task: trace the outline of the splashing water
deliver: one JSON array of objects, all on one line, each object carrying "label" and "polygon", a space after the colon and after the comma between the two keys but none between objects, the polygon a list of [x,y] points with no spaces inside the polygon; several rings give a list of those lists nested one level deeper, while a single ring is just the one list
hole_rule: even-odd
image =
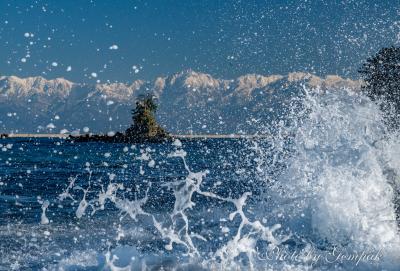
[{"label": "splashing water", "polygon": [[49,220],[46,215],[46,211],[49,206],[50,202],[46,200],[46,201],[43,202],[42,205],[41,223],[42,224],[49,224]]},{"label": "splashing water", "polygon": [[304,227],[303,236],[313,242],[349,253],[360,254],[364,251],[374,251],[382,255],[381,262],[372,267],[368,264],[361,264],[357,266],[360,270],[380,268],[395,270],[400,267],[400,239],[394,204],[399,196],[399,191],[398,156],[400,145],[396,134],[389,135],[383,125],[382,117],[378,107],[360,94],[343,90],[322,95],[311,95],[307,91],[303,109],[309,113],[298,125],[289,128],[291,133],[296,135],[293,138],[293,156],[287,161],[288,167],[276,183],[277,202],[284,201],[289,203],[285,207],[288,225],[292,226],[292,231],[299,233],[299,228]]},{"label": "splashing water", "polygon": [[[1,258],[0,266],[10,266],[12,270],[27,267],[32,269],[63,270],[89,269],[122,270],[352,270],[399,270],[400,240],[396,211],[399,195],[400,141],[398,135],[388,133],[382,123],[382,117],[378,107],[360,94],[343,90],[321,91],[304,89],[300,98],[293,99],[284,118],[266,129],[270,134],[269,139],[192,142],[177,141],[167,145],[119,146],[62,143],[65,153],[85,149],[89,154],[83,170],[65,169],[68,174],[73,170],[76,174],[55,187],[54,197],[42,191],[40,222],[27,221],[28,209],[21,216],[1,224],[1,240],[7,240],[16,235],[17,245],[10,241],[0,247]],[[1,195],[9,208],[15,200],[3,188]],[[29,243],[23,247],[28,253],[21,255],[16,248],[23,243]],[[19,197],[21,204],[29,205],[29,201]],[[33,224],[28,232],[25,226]],[[35,246],[38,256],[32,250]]]}]

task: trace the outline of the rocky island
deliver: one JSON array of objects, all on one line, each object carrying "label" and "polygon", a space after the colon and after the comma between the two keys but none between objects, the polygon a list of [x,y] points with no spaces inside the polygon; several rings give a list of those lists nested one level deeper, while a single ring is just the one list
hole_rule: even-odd
[{"label": "rocky island", "polygon": [[160,142],[167,141],[172,139],[171,135],[156,122],[155,113],[157,109],[157,104],[153,95],[144,95],[138,97],[135,104],[135,107],[132,111],[132,125],[124,132],[118,132],[114,134],[102,134],[98,135],[94,134],[88,134],[76,136],[69,136],[68,139],[78,142],[89,142],[94,141],[122,143],[123,142],[135,143],[146,142]]}]

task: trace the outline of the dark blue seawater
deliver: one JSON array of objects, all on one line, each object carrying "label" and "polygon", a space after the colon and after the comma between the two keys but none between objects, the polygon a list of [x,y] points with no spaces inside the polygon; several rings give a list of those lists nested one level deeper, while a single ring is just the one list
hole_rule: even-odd
[{"label": "dark blue seawater", "polygon": [[[174,190],[165,185],[186,179],[188,175],[181,157],[167,157],[178,148],[170,143],[150,144],[74,143],[59,139],[5,139],[0,141],[3,150],[0,155],[0,269],[37,270],[50,267],[71,258],[65,265],[86,270],[90,264],[73,259],[75,254],[86,253],[96,253],[95,258],[100,264],[94,264],[94,270],[104,262],[102,253],[124,245],[132,247],[143,255],[171,254],[174,258],[184,258],[186,248],[178,244],[173,252],[165,251],[164,247],[167,243],[156,230],[150,217],[145,215],[139,215],[136,221],[109,202],[105,204],[105,210],[99,210],[92,214],[92,208],[88,207],[82,218],[77,218],[76,210],[87,189],[85,197],[88,202],[97,198],[100,191],[105,190],[110,183],[117,183],[123,185],[123,189],[117,190],[116,197],[132,200],[144,198],[147,192],[148,198],[143,206],[143,210],[156,216],[159,220],[167,223],[175,202]],[[209,139],[207,140],[183,141],[180,148],[188,152],[184,160],[193,172],[207,171],[201,185],[203,190],[215,193],[222,197],[239,198],[244,192],[251,192],[252,196],[247,203],[247,211],[251,211],[251,204],[263,199],[256,196],[262,194],[261,178],[262,174],[256,170],[258,162],[257,150],[248,148],[249,141],[241,139]],[[221,225],[228,228],[241,222],[238,218],[229,223],[222,219],[235,210],[232,204],[194,193],[192,199],[194,205],[187,213],[190,224],[190,228],[213,242],[202,242],[197,245],[204,255],[213,251],[233,234],[228,233],[221,235]],[[75,181],[70,193],[73,198],[60,199],[60,195],[66,190],[71,182],[72,177]],[[41,225],[42,206],[45,201],[49,201],[49,207],[44,211],[49,223]],[[118,232],[126,231],[124,238],[117,240]]]}]

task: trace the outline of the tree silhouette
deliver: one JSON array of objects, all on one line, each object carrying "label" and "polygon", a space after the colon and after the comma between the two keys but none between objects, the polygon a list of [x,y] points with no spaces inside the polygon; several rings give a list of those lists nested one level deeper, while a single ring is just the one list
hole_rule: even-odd
[{"label": "tree silhouette", "polygon": [[362,91],[373,100],[381,102],[381,107],[387,114],[386,122],[391,128],[395,128],[399,127],[400,101],[400,47],[392,47],[386,48],[382,48],[375,56],[368,58],[359,71],[361,74],[365,83],[362,88]]},{"label": "tree silhouette", "polygon": [[155,113],[157,109],[157,105],[155,101],[155,97],[149,94],[147,95],[142,95],[137,98],[135,107],[132,111],[132,120],[133,124],[126,130],[126,135],[130,138],[140,138],[144,139],[155,138],[164,138],[168,136],[168,134],[157,122],[155,117]]}]

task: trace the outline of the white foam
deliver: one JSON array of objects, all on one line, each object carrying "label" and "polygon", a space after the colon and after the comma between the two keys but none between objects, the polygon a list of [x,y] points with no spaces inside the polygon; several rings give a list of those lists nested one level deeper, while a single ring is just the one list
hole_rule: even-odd
[{"label": "white foam", "polygon": [[[299,126],[293,127],[295,136],[294,141],[294,150],[295,154],[288,163],[290,167],[279,182],[286,201],[292,198],[292,225],[298,225],[295,220],[309,221],[313,231],[309,237],[327,241],[333,245],[344,247],[350,251],[359,252],[366,249],[377,251],[382,251],[383,258],[380,263],[381,268],[392,269],[400,263],[400,242],[393,200],[396,196],[393,185],[391,185],[385,172],[394,160],[398,161],[396,157],[391,157],[387,150],[391,149],[393,153],[400,153],[400,143],[388,141],[380,112],[377,106],[358,94],[342,91],[337,91],[329,94],[308,96],[305,105],[309,113]],[[295,233],[299,228],[291,228]],[[399,170],[398,164],[393,170]],[[308,214],[302,219],[303,214]]]}]

